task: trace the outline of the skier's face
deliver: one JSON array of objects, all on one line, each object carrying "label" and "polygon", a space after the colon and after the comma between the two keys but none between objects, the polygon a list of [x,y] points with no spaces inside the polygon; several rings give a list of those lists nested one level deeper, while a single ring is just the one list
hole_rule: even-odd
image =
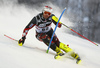
[{"label": "skier's face", "polygon": [[51,13],[46,11],[43,13],[43,16],[46,20],[51,14]]}]

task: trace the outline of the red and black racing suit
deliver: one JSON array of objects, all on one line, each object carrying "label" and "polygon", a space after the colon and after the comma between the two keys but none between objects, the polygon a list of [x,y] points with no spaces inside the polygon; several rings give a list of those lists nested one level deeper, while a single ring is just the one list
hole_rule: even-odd
[{"label": "red and black racing suit", "polygon": [[[41,13],[39,14],[33,18],[30,22],[25,28],[23,32],[22,36],[25,36],[25,38],[27,34],[30,29],[35,26],[36,30],[36,38],[41,41],[42,41],[48,46],[53,33],[53,30],[51,26],[52,21],[56,26],[57,22],[51,18],[56,15],[52,14],[51,15],[49,18],[45,19],[43,17],[43,13]],[[55,50],[57,45],[59,48],[59,44],[60,42],[56,35],[54,34],[52,42],[50,48],[54,50]],[[61,27],[61,24],[59,24],[59,27]]]}]

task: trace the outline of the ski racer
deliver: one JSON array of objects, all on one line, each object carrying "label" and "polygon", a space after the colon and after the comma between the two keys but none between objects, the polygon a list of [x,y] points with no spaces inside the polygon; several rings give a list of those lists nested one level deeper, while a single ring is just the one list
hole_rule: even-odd
[{"label": "ski racer", "polygon": [[[56,25],[58,21],[58,18],[53,14],[52,13],[52,8],[49,6],[45,6],[42,11],[42,13],[39,13],[37,16],[33,17],[33,18],[25,28],[23,31],[22,37],[23,38],[19,39],[18,43],[21,47],[24,43],[26,38],[26,36],[29,30],[35,26],[36,30],[36,37],[38,40],[44,42],[48,47],[52,34],[53,34],[53,30],[51,26],[52,22]],[[57,59],[57,56],[63,56],[64,54],[61,50],[61,49],[67,53],[70,52],[72,53],[70,55],[78,61],[75,63],[79,63],[81,60],[79,56],[77,56],[79,55],[74,52],[73,51],[70,47],[63,43],[58,40],[60,39],[58,39],[56,34],[54,34],[53,39],[51,43],[51,44],[50,48],[58,54],[55,56],[55,59]],[[58,24],[59,29],[60,27],[61,29],[62,24],[60,21]]]}]

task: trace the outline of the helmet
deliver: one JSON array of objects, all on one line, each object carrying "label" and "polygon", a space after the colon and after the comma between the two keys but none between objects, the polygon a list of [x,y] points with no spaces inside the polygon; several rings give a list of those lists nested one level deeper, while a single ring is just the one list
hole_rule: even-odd
[{"label": "helmet", "polygon": [[52,13],[52,8],[49,6],[45,6],[43,9],[43,13],[46,11]]}]

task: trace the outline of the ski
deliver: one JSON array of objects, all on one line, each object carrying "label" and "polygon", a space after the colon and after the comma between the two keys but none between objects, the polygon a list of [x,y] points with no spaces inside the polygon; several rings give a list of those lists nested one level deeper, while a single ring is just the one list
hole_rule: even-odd
[{"label": "ski", "polygon": [[[61,56],[60,55],[56,55],[54,57],[56,60],[61,60],[66,58],[71,58],[72,59],[72,57],[69,54],[65,53],[64,55]],[[74,60],[76,60],[76,64],[80,64],[81,63],[81,59],[79,58]],[[74,59],[74,58],[73,59]]]}]

